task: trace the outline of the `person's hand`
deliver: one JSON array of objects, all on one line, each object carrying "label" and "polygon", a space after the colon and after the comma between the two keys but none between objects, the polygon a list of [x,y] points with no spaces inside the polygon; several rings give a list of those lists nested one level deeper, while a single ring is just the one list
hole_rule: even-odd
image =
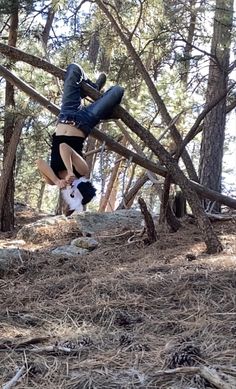
[{"label": "person's hand", "polygon": [[66,187],[67,185],[67,181],[64,179],[58,179],[58,182],[57,180],[56,184],[59,189],[62,189]]},{"label": "person's hand", "polygon": [[76,178],[73,172],[69,172],[68,170],[66,177],[65,176],[65,180],[67,184],[67,185],[71,185],[75,179]]}]

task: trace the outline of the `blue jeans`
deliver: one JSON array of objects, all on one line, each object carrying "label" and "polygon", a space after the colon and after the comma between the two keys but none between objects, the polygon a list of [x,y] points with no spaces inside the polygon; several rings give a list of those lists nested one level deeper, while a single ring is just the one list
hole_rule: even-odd
[{"label": "blue jeans", "polygon": [[80,129],[84,132],[85,136],[89,135],[93,127],[98,124],[100,120],[107,119],[111,116],[114,106],[120,103],[125,89],[117,85],[110,88],[96,101],[86,107],[81,105],[81,99],[86,96],[81,87],[81,81],[85,81],[90,85],[97,89],[96,84],[89,80],[83,69],[78,64],[70,64],[67,69],[65,78],[61,109],[58,118],[58,122],[64,123],[68,121],[74,122],[76,127]]}]

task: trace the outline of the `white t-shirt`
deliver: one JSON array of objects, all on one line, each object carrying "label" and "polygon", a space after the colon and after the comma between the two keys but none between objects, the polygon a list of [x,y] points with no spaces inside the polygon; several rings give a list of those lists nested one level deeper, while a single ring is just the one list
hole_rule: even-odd
[{"label": "white t-shirt", "polygon": [[88,182],[89,180],[84,177],[80,177],[82,178],[76,179],[74,180],[72,184],[61,191],[64,200],[68,205],[70,210],[74,210],[78,212],[79,212],[83,211],[83,207],[82,203],[83,197],[81,193],[77,187],[79,183],[84,182]]}]

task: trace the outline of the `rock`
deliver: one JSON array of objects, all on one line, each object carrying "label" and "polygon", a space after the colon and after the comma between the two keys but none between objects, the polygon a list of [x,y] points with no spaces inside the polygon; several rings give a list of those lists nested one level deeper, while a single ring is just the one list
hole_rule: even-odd
[{"label": "rock", "polygon": [[21,264],[21,254],[27,251],[23,250],[20,250],[16,247],[12,245],[13,246],[0,248],[0,272],[4,272],[8,271],[14,262],[18,265]]},{"label": "rock", "polygon": [[71,243],[71,245],[74,246],[89,250],[89,251],[93,250],[98,247],[99,244],[98,241],[92,238],[86,237],[75,238]]},{"label": "rock", "polygon": [[66,245],[58,247],[51,252],[53,255],[61,257],[63,256],[68,257],[74,257],[80,255],[84,255],[88,253],[89,253],[89,251],[85,249],[71,245]]},{"label": "rock", "polygon": [[55,237],[59,239],[64,237],[66,233],[76,229],[77,235],[81,235],[79,229],[75,220],[70,219],[63,215],[58,215],[60,216],[55,216],[43,218],[33,223],[28,224],[22,227],[18,233],[17,236],[18,239],[23,239],[28,242],[32,242],[36,243],[41,241],[50,240],[52,237],[55,241]]},{"label": "rock", "polygon": [[94,213],[85,212],[77,214],[71,216],[76,220],[80,230],[82,231],[84,235],[88,234],[92,235],[92,234],[104,231],[112,231],[119,228],[134,229],[138,229],[141,225],[142,217],[141,212],[136,210],[131,209],[129,210],[119,210],[112,212],[99,213],[93,212]]},{"label": "rock", "polygon": [[66,234],[73,232],[77,234],[77,236],[85,235],[91,235],[103,232],[104,231],[110,231],[112,235],[114,230],[120,229],[121,230],[130,230],[139,229],[143,218],[140,211],[134,210],[120,210],[112,212],[103,213],[89,212],[76,213],[69,217],[61,216],[56,216],[43,218],[36,222],[24,226],[17,234],[17,239],[22,239],[28,242],[33,242],[35,243],[47,240],[53,240],[63,238],[65,238]]}]

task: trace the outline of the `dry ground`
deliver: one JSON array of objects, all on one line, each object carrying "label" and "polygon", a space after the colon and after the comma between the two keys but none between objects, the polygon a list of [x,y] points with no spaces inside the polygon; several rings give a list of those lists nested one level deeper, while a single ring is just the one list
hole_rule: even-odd
[{"label": "dry ground", "polygon": [[[224,253],[217,255],[206,255],[201,237],[192,219],[187,219],[176,234],[158,230],[158,242],[145,248],[141,242],[127,243],[127,234],[116,238],[111,237],[115,232],[107,231],[109,238],[97,237],[101,244],[99,248],[85,256],[71,259],[52,257],[48,252],[49,247],[65,244],[55,238],[45,242],[43,235],[41,244],[29,246],[33,254],[23,256],[19,264],[0,276],[0,385],[6,384],[16,373],[19,368],[25,366],[24,375],[17,383],[16,388],[58,389],[149,388],[177,389],[192,388],[215,388],[198,376],[186,375],[160,376],[155,373],[160,370],[192,365],[220,366],[224,369],[236,367],[236,238],[236,223],[232,221],[213,223],[225,247]],[[14,234],[1,234],[0,245],[15,238]],[[25,221],[21,216],[20,223]]]}]

